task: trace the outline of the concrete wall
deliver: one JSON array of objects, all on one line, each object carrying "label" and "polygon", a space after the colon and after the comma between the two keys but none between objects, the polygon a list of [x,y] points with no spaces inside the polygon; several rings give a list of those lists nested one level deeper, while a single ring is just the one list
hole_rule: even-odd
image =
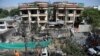
[{"label": "concrete wall", "polygon": [[[0,24],[0,32],[6,31],[7,29],[7,25],[6,21],[0,21],[1,22],[3,22],[3,24]],[[5,28],[2,28],[3,27]]]},{"label": "concrete wall", "polygon": [[78,33],[79,32],[90,32],[91,30],[91,25],[79,25]]}]

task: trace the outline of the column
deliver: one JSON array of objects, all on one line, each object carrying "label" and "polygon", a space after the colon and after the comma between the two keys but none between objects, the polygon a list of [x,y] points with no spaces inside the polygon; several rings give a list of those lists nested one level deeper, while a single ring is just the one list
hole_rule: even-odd
[{"label": "column", "polygon": [[29,31],[31,34],[31,15],[30,10],[28,10],[28,14],[29,26]]}]

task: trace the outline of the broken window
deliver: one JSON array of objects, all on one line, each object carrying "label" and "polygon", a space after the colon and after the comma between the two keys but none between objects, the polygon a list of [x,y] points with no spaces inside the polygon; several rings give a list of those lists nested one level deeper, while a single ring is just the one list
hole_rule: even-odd
[{"label": "broken window", "polygon": [[0,22],[0,24],[4,24],[4,22]]},{"label": "broken window", "polygon": [[76,14],[80,14],[81,12],[81,10],[77,10],[76,13]]},{"label": "broken window", "polygon": [[37,17],[31,17],[32,22],[33,21],[36,21],[37,19]]},{"label": "broken window", "polygon": [[80,21],[78,16],[77,18],[76,16],[75,21]]},{"label": "broken window", "polygon": [[69,16],[67,20],[70,21],[71,18]]},{"label": "broken window", "polygon": [[45,16],[40,16],[40,18],[39,16],[40,20],[45,20]]},{"label": "broken window", "polygon": [[45,10],[39,10],[40,14],[45,14]]},{"label": "broken window", "polygon": [[75,19],[72,17],[68,17],[67,20],[69,21],[73,21]]},{"label": "broken window", "polygon": [[28,10],[21,10],[22,14],[28,14]]},{"label": "broken window", "polygon": [[59,13],[64,14],[65,12],[65,10],[58,10]]},{"label": "broken window", "polygon": [[60,20],[64,20],[65,18],[65,16],[59,16],[58,19]]},{"label": "broken window", "polygon": [[22,19],[23,21],[27,21],[28,19],[28,17],[23,17]]},{"label": "broken window", "polygon": [[73,10],[68,10],[68,13],[71,14],[75,11]]},{"label": "broken window", "polygon": [[4,26],[0,26],[0,29],[4,29],[6,27]]},{"label": "broken window", "polygon": [[37,14],[37,10],[30,10],[31,14]]}]

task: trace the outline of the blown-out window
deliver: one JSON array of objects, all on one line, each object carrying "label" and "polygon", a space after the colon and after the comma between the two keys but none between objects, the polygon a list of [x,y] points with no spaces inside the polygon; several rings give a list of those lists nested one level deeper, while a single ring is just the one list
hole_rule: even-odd
[{"label": "blown-out window", "polygon": [[32,22],[33,21],[36,21],[37,19],[37,17],[31,17]]},{"label": "blown-out window", "polygon": [[21,10],[22,14],[28,14],[28,10]]},{"label": "blown-out window", "polygon": [[30,10],[31,14],[37,14],[37,10]]},{"label": "blown-out window", "polygon": [[6,27],[4,26],[0,26],[0,29],[4,29]]},{"label": "blown-out window", "polygon": [[39,16],[40,20],[45,20],[45,16],[40,16],[40,18]]}]

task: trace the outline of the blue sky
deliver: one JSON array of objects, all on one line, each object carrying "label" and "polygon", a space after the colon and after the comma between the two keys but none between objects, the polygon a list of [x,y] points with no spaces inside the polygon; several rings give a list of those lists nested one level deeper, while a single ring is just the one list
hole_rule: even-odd
[{"label": "blue sky", "polygon": [[[48,2],[49,0],[5,0],[0,0],[0,8],[11,7],[18,6],[18,4],[23,3],[31,2],[38,1],[44,1]],[[50,0],[51,1],[51,2],[60,1],[64,1],[73,2],[80,3],[84,3],[85,6],[96,6],[100,5],[100,0]]]}]

